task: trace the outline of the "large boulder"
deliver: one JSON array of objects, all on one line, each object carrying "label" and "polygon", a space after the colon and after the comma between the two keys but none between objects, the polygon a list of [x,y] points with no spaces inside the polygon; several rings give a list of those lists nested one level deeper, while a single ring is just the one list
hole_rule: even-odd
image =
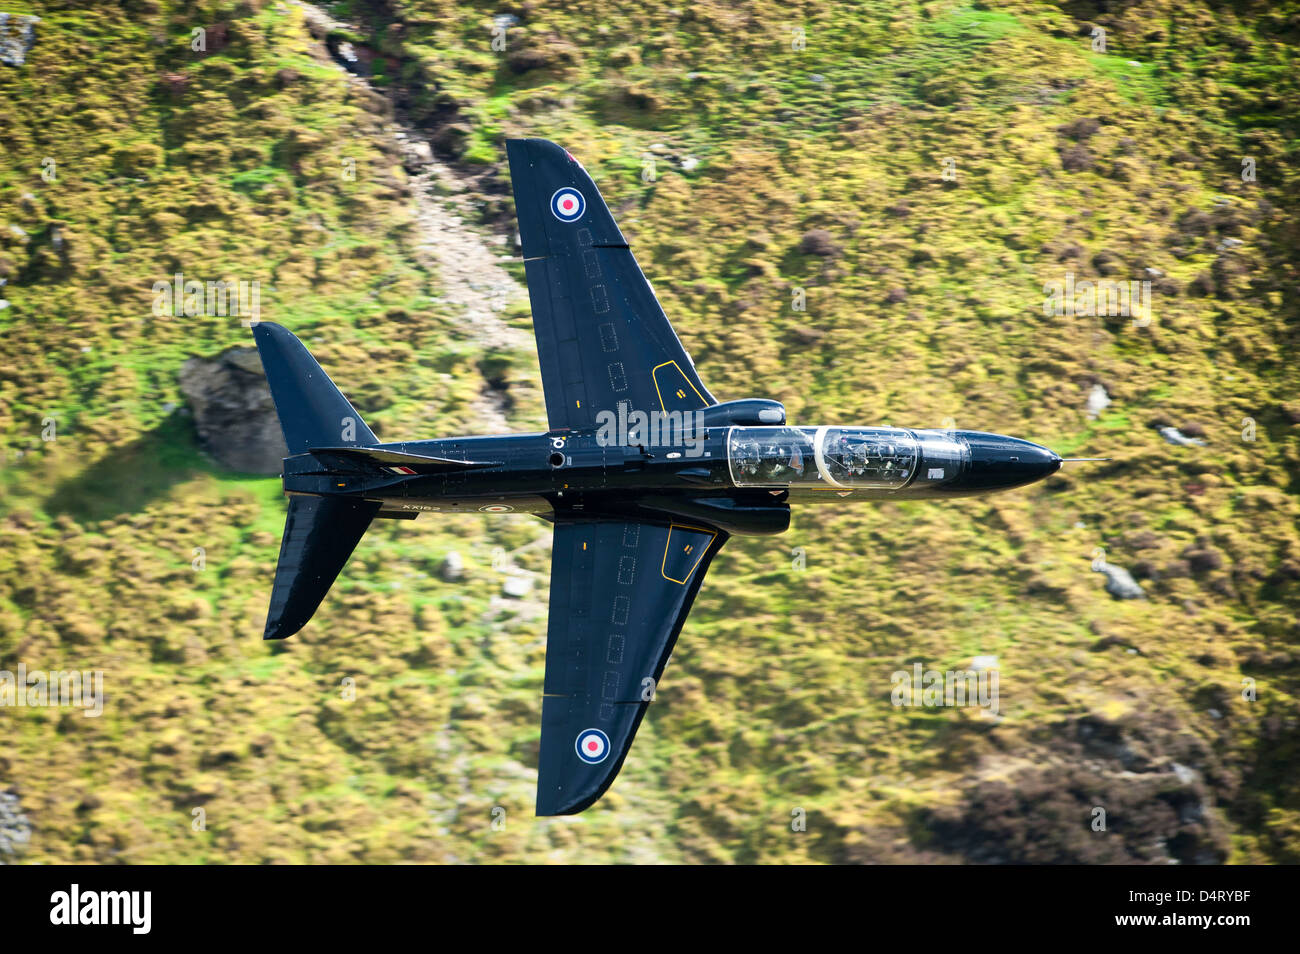
[{"label": "large boulder", "polygon": [[268,384],[256,348],[236,346],[212,358],[192,357],[182,365],[179,377],[180,389],[193,413],[199,438],[206,450],[223,466],[240,472],[276,475],[281,474],[281,462],[289,453],[283,437]]}]

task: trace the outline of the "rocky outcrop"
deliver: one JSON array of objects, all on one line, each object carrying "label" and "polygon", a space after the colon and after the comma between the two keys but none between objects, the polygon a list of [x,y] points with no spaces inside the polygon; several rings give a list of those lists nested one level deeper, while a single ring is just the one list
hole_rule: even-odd
[{"label": "rocky outcrop", "polygon": [[1114,720],[1091,714],[1050,726],[1043,749],[1025,749],[1028,759],[989,754],[979,762],[975,779],[952,804],[917,811],[918,828],[927,833],[925,847],[973,864],[1223,864],[1231,848],[1230,836],[1215,802],[1216,791],[1228,793],[1235,784],[1206,745],[1185,730],[1172,714],[1141,712]]},{"label": "rocky outcrop", "polygon": [[237,346],[213,358],[194,357],[185,362],[180,371],[180,388],[194,416],[199,437],[205,449],[223,466],[241,472],[273,475],[281,473],[281,461],[288,453],[269,388],[256,349]]}]

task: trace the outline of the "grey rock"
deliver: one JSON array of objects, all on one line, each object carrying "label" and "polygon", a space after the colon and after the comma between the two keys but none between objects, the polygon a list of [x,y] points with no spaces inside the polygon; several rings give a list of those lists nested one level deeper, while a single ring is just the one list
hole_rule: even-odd
[{"label": "grey rock", "polygon": [[200,440],[207,451],[223,466],[239,472],[273,475],[281,474],[283,458],[289,456],[267,382],[255,348],[237,346],[213,358],[192,357],[181,366],[178,384],[193,414]]},{"label": "grey rock", "polygon": [[433,157],[432,150],[430,146],[427,142],[418,140],[410,143],[410,150],[416,159],[424,163],[433,162]]},{"label": "grey rock", "polygon": [[41,21],[41,17],[28,15],[15,15],[8,13],[0,13],[0,63],[14,67],[23,66],[26,56],[35,42],[35,25]]},{"label": "grey rock", "polygon": [[450,551],[444,558],[439,568],[439,575],[445,582],[456,582],[464,578],[464,560],[458,552]]},{"label": "grey rock", "polygon": [[507,596],[518,598],[522,598],[528,595],[531,591],[533,587],[533,582],[531,578],[520,576],[510,576],[505,578],[502,584],[503,593]]},{"label": "grey rock", "polygon": [[1146,595],[1141,587],[1127,570],[1109,563],[1102,563],[1095,571],[1104,573],[1106,577],[1105,590],[1117,599],[1145,599]]},{"label": "grey rock", "polygon": [[1086,409],[1089,417],[1095,419],[1112,402],[1104,386],[1100,384],[1094,384],[1089,393],[1086,404]]},{"label": "grey rock", "polygon": [[12,792],[0,791],[0,865],[15,861],[31,840],[32,826],[23,812],[17,795]]},{"label": "grey rock", "polygon": [[1177,428],[1170,426],[1159,427],[1159,434],[1169,443],[1180,446],[1203,446],[1206,442],[1202,439],[1193,437],[1189,437],[1181,433]]}]

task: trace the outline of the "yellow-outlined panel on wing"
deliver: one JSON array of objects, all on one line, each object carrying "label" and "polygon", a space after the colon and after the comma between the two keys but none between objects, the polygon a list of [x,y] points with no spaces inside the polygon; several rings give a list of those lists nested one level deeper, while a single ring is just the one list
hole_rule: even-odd
[{"label": "yellow-outlined panel on wing", "polygon": [[657,374],[660,369],[670,365],[676,369],[681,378],[695,393],[699,399],[702,407],[707,407],[708,403],[685,374],[675,360],[671,360],[652,367],[652,377],[662,409],[666,414],[668,410],[664,401]]},{"label": "yellow-outlined panel on wing", "polygon": [[[687,525],[671,524],[665,548],[661,569],[661,575],[667,580],[683,585],[687,582],[698,567],[704,555],[717,537],[718,532],[712,529]],[[685,554],[696,557],[682,578],[678,579],[667,574],[667,561],[669,553],[673,546],[673,530],[686,530],[710,535],[708,542],[699,547],[698,556],[692,552],[696,544],[687,543],[683,545]]]}]

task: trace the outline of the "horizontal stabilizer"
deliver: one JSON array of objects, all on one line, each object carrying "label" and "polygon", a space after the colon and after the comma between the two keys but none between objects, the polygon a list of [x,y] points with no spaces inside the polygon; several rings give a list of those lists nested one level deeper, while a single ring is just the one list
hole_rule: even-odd
[{"label": "horizontal stabilizer", "polygon": [[290,501],[264,635],[265,639],[287,638],[297,632],[309,621],[380,507],[380,502],[338,497],[292,496]]}]

